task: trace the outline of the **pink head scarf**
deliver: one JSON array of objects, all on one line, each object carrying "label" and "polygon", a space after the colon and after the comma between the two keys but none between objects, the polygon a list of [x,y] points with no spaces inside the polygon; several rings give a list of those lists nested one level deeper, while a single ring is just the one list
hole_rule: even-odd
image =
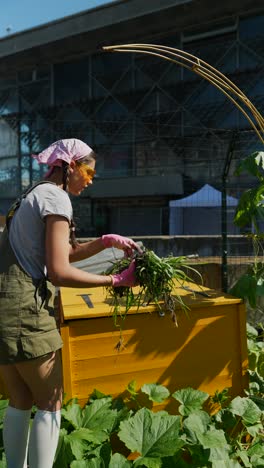
[{"label": "pink head scarf", "polygon": [[[80,140],[72,138],[73,139],[64,139],[56,141],[47,148],[37,155],[32,155],[33,158],[37,160],[39,164],[47,164],[52,169],[55,166],[62,166],[62,161],[66,161],[69,164],[72,160],[76,161],[90,155],[94,152],[87,144]],[[50,170],[46,176],[51,172]]]}]

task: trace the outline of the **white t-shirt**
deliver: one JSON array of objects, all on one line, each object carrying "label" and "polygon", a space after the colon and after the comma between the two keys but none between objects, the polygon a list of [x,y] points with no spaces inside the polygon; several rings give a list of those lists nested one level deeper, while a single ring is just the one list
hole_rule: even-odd
[{"label": "white t-shirt", "polygon": [[20,206],[14,215],[9,228],[9,241],[18,261],[21,266],[28,274],[34,278],[39,279],[46,275],[45,248],[45,216],[54,214],[64,217],[70,222],[72,218],[72,207],[70,199],[66,192],[54,184],[46,183],[37,186],[23,199]]}]

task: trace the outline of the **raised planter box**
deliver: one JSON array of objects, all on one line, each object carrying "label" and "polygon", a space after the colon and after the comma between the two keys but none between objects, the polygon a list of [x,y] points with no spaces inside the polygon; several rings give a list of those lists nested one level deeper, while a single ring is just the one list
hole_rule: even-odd
[{"label": "raised planter box", "polygon": [[116,348],[119,338],[119,332],[114,325],[109,302],[106,298],[106,290],[102,288],[83,289],[61,288],[60,297],[60,304],[62,319],[61,331],[64,344],[62,351],[64,378],[64,386],[67,400],[76,396],[81,404],[85,404],[89,396],[95,388],[106,394],[117,395],[122,394],[131,380],[136,380],[138,387],[146,383],[158,383],[167,386],[171,391],[188,386],[213,394],[217,390],[229,388],[232,396],[242,394],[247,385],[247,373],[246,312],[244,304],[239,299],[206,288],[198,289],[197,295],[182,289],[176,289],[190,309],[187,317],[181,309],[177,310],[178,327],[174,326],[169,315],[160,318],[154,305],[131,310],[125,320],[123,329],[124,347],[118,352]]}]

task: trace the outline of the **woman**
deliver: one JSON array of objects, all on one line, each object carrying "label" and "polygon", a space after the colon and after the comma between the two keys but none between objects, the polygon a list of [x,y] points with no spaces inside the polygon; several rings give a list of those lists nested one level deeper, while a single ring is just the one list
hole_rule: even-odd
[{"label": "woman", "polygon": [[[60,414],[63,390],[62,385],[62,370],[60,352],[62,341],[56,326],[54,314],[54,286],[81,287],[135,285],[134,266],[133,261],[129,268],[120,274],[109,276],[92,274],[75,268],[71,263],[92,256],[109,247],[122,248],[126,255],[131,255],[135,249],[141,251],[133,240],[113,234],[108,234],[90,242],[80,244],[76,242],[71,202],[68,194],[79,195],[85,187],[91,184],[95,171],[95,155],[92,149],[82,141],[75,139],[65,139],[55,142],[37,156],[33,155],[37,162],[49,165],[49,170],[45,179],[28,190],[11,208],[7,216],[7,224],[0,241],[0,372],[8,391],[10,398],[4,421],[3,434],[4,445],[8,468],[27,468],[27,457],[31,468],[47,468],[52,467],[57,446],[60,426]],[[33,403],[38,408],[29,434],[29,423]]]}]

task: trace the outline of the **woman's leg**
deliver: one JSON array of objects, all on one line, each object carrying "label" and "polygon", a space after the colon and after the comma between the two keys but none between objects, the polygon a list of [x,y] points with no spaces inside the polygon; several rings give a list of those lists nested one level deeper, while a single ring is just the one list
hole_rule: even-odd
[{"label": "woman's leg", "polygon": [[5,365],[0,367],[0,371],[7,388],[9,396],[9,405],[5,413],[3,429],[3,439],[5,452],[7,460],[8,468],[27,468],[27,455],[29,432],[29,424],[33,399],[32,393],[18,372],[14,365]]},{"label": "woman's leg", "polygon": [[52,468],[58,443],[61,417],[61,408],[63,391],[62,380],[62,367],[60,351],[58,351],[32,360],[22,362],[16,365],[18,371],[31,390],[37,409],[31,429],[29,443],[29,466],[33,468]]},{"label": "woman's leg", "polygon": [[31,429],[29,444],[29,466],[33,468],[51,468],[53,464],[54,459],[58,442],[61,415],[60,414],[63,393],[62,376],[62,368],[60,350],[33,360],[22,362],[16,365],[18,371],[30,389],[32,393],[34,401],[38,409],[35,415]]},{"label": "woman's leg", "polygon": [[41,357],[17,363],[16,368],[18,372],[31,392],[33,397],[34,403],[39,409],[49,411],[56,411],[61,409],[63,392],[62,371],[61,354],[59,349],[58,351],[50,353]]},{"label": "woman's leg", "polygon": [[8,468],[22,468],[26,467],[26,458],[28,435],[28,430],[32,404],[35,403],[38,409],[33,422],[30,439],[30,453],[29,457],[31,466],[35,468],[47,468],[52,467],[58,441],[60,425],[60,412],[63,392],[62,379],[62,369],[60,351],[58,351],[41,357],[11,365],[0,366],[0,372],[6,385],[10,399],[9,404],[10,406],[6,413],[3,431],[5,450],[8,461]]}]

